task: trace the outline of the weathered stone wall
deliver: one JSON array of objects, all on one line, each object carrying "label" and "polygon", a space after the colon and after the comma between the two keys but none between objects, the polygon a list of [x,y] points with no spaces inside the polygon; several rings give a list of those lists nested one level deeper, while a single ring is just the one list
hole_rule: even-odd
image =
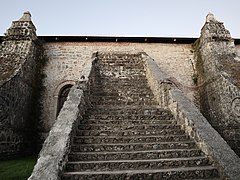
[{"label": "weathered stone wall", "polygon": [[237,58],[240,62],[240,45],[235,45],[237,56]]},{"label": "weathered stone wall", "polygon": [[68,158],[68,154],[70,151],[71,141],[73,141],[72,136],[77,128],[80,122],[85,114],[89,104],[89,99],[90,85],[94,79],[94,70],[92,70],[92,63],[95,59],[94,55],[93,58],[84,65],[84,71],[81,72],[81,76],[85,76],[84,80],[79,78],[76,85],[72,87],[64,104],[47,138],[44,143],[41,151],[40,151],[38,160],[35,166],[31,175],[28,179],[31,180],[48,179],[55,180],[60,179],[63,170]]},{"label": "weathered stone wall", "polygon": [[169,81],[169,76],[165,74],[147,54],[143,54],[143,58],[145,62],[145,69],[147,73],[147,78],[149,82],[151,88],[158,102],[162,107],[169,108],[178,122],[191,138],[195,140],[202,151],[215,161],[216,164],[219,168],[222,178],[227,179],[239,179],[240,177],[239,173],[240,169],[240,158],[236,154],[226,142],[220,135],[210,124],[207,120],[201,113],[194,103],[187,98],[183,93],[173,82]]},{"label": "weathered stone wall", "polygon": [[[43,134],[47,134],[54,122],[56,118],[57,100],[60,88],[67,84],[73,84],[79,78],[84,65],[86,63],[91,60],[92,54],[97,51],[102,52],[128,52],[135,53],[144,51],[148,53],[166,73],[175,78],[185,86],[193,86],[192,77],[194,73],[193,66],[193,53],[191,44],[178,44],[156,43],[141,43],[99,42],[51,42],[45,44],[45,54],[48,59],[48,63],[44,71],[47,77],[45,78],[44,83],[46,90],[43,96],[43,102],[44,108],[42,116],[42,128]],[[192,92],[189,92],[189,97],[192,98]]]},{"label": "weathered stone wall", "polygon": [[223,23],[216,21],[211,13],[207,17],[207,21],[202,29],[197,51],[198,53],[197,67],[199,76],[200,91],[200,97],[201,111],[213,126],[229,144],[238,155],[240,155],[240,88],[240,61],[233,41],[228,30],[224,29]]},{"label": "weathered stone wall", "polygon": [[2,43],[0,53],[0,64],[1,62],[0,70],[1,74],[0,79],[0,158],[4,158],[10,155],[19,153],[29,151],[33,145],[29,138],[32,129],[33,123],[29,118],[32,105],[32,96],[35,77],[36,61],[36,47],[33,41],[36,39],[35,28],[31,21],[29,20],[30,14],[26,12],[23,17],[18,21],[13,22],[13,24],[7,32]]}]

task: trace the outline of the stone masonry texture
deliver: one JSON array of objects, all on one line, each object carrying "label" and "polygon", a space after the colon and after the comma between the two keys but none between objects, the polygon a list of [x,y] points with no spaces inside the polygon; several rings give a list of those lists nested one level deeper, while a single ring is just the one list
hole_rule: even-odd
[{"label": "stone masonry texture", "polygon": [[32,127],[32,123],[29,119],[30,111],[32,103],[32,98],[35,75],[36,61],[36,47],[33,41],[36,39],[35,28],[31,21],[24,19],[31,16],[29,13],[25,13],[21,20],[13,22],[12,26],[8,29],[0,50],[0,64],[1,62],[0,70],[1,74],[0,79],[0,150],[0,159],[20,152],[31,151],[32,141],[28,138]]},{"label": "stone masonry texture", "polygon": [[[83,178],[138,178],[157,179],[169,176],[169,179],[201,177],[217,178],[228,177],[232,179],[238,179],[240,147],[240,51],[239,39],[234,43],[229,31],[225,29],[224,24],[216,20],[212,14],[208,14],[199,39],[192,45],[187,37],[179,43],[178,39],[167,42],[165,38],[158,42],[134,41],[115,42],[103,37],[95,37],[96,41],[81,37],[62,37],[37,37],[35,27],[31,20],[31,15],[28,11],[19,20],[14,21],[1,40],[0,51],[0,159],[6,157],[30,151],[36,142],[41,144],[45,141],[32,177],[37,180],[49,163],[52,167],[45,172],[46,178],[48,171],[53,179],[58,179],[65,170],[65,179],[78,179],[79,174],[71,175],[71,171],[80,170],[82,174],[90,170],[126,170],[121,162],[104,162],[105,157],[111,161],[119,159],[130,151],[135,150],[141,152],[133,152],[129,159],[125,159],[126,168],[136,168],[144,166],[148,168],[145,172],[136,172],[134,176],[103,173],[84,174]],[[66,100],[57,118],[60,96],[63,89],[73,86],[69,94],[65,96]],[[183,160],[159,160],[152,162],[145,159],[150,154],[154,157],[158,156],[168,158],[173,155],[177,158],[184,156]],[[167,171],[160,169],[166,167],[176,168],[178,166],[190,166],[187,170],[183,168],[174,174],[175,170]],[[163,147],[168,152],[146,153],[140,151],[159,150]],[[76,158],[80,160],[101,161],[96,163],[79,162],[70,161]],[[113,156],[109,156],[103,153],[112,151]],[[195,165],[201,165],[200,171],[196,170]],[[209,138],[207,134],[217,138],[215,143],[213,138]],[[155,168],[154,174],[148,173]],[[152,122],[146,124],[146,118]],[[172,147],[177,148],[170,153]],[[87,111],[89,116],[83,116]],[[116,152],[121,149],[125,152]],[[101,155],[96,156],[95,151]],[[199,108],[199,112],[193,104]]]},{"label": "stone masonry texture", "polygon": [[[160,108],[148,84],[142,53],[134,53],[118,52],[106,53],[98,52],[92,68],[93,72],[89,79],[89,92],[85,92],[90,95],[90,104],[85,115],[78,118],[78,124],[75,124],[75,131],[72,135],[70,151],[66,165],[61,179],[159,179],[202,178],[215,178],[219,177],[218,170],[201,151],[196,152],[197,147],[193,141],[185,134],[180,125],[175,122],[170,111],[166,108]],[[187,150],[190,154],[185,154]]]},{"label": "stone masonry texture", "polygon": [[[194,55],[192,49],[191,44],[172,44],[156,43],[152,44],[138,43],[113,43],[95,42],[97,43],[89,42],[90,43],[84,42],[59,42],[55,43],[46,43],[44,47],[45,49],[45,54],[48,60],[48,62],[44,70],[46,77],[44,80],[44,85],[46,90],[43,96],[43,101],[44,107],[42,114],[42,125],[43,132],[48,132],[56,119],[56,111],[58,92],[58,87],[63,84],[78,80],[79,77],[83,69],[84,64],[90,60],[93,53],[98,51],[105,52],[139,52],[143,51],[148,53],[166,73],[175,78],[181,83],[186,86],[192,86],[192,75],[194,74],[193,65]],[[187,93],[189,97],[193,99],[193,92],[189,91]]]},{"label": "stone masonry texture", "polygon": [[[81,81],[70,92],[68,98],[43,146],[38,160],[30,179],[43,179],[47,177],[53,179],[107,179],[176,179],[197,178],[220,179],[228,178],[239,180],[240,160],[227,144],[211,126],[192,103],[178,90],[169,94],[168,104],[176,118],[175,120],[168,108],[159,106],[148,85],[147,81],[158,82],[152,89],[170,84],[153,60],[142,53],[105,53],[99,52],[93,62],[93,66],[90,75],[82,73],[88,81],[86,87]],[[89,63],[84,65],[84,69],[90,69]],[[81,99],[82,94],[85,98]]]},{"label": "stone masonry texture", "polygon": [[[168,76],[161,70],[151,58],[144,54],[144,58],[146,62],[147,78],[152,90],[156,95],[159,91],[159,96],[155,95],[157,102],[162,106],[168,107],[173,115],[182,126],[186,133],[197,142],[198,146],[203,151],[216,162],[220,168],[220,172],[229,177],[226,179],[239,179],[240,163],[240,158],[236,154],[219,134],[209,123],[205,117],[201,113],[197,107],[191,102],[175,84],[170,81]],[[223,177],[220,179],[224,179]]]},{"label": "stone masonry texture", "polygon": [[201,84],[200,93],[200,97],[201,111],[207,118],[212,125],[229,144],[236,153],[240,156],[240,88],[240,67],[239,52],[236,48],[228,30],[226,30],[222,23],[214,19],[208,20],[210,15],[208,15],[207,20],[201,31],[201,35],[198,46],[198,54],[197,66],[199,77],[199,83]]}]

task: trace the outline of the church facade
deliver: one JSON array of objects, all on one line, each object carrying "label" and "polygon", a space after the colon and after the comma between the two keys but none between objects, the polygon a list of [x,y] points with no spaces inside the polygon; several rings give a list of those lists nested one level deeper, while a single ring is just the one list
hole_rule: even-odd
[{"label": "church facade", "polygon": [[[85,72],[89,71],[92,60],[100,54],[105,54],[110,57],[119,54],[124,58],[133,54],[140,54],[151,58],[166,76],[165,80],[183,93],[201,112],[211,125],[221,136],[238,156],[240,155],[240,61],[240,40],[231,38],[229,31],[225,29],[224,24],[216,20],[212,14],[208,14],[199,38],[175,38],[153,37],[103,37],[81,36],[37,36],[35,27],[31,20],[30,12],[26,12],[18,21],[14,21],[11,27],[7,30],[0,47],[1,72],[0,83],[0,156],[11,156],[18,153],[37,151],[41,145],[48,136],[51,129],[55,124],[71,88],[77,86],[86,78]],[[121,75],[125,66],[120,65],[117,72]],[[167,106],[163,102],[162,107]],[[155,93],[156,97],[161,96]]]}]

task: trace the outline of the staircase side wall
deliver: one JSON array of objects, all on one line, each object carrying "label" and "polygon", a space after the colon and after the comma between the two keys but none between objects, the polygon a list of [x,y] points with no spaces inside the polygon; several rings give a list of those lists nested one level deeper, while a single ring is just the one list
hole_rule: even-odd
[{"label": "staircase side wall", "polygon": [[75,134],[75,130],[78,126],[78,124],[83,118],[89,105],[89,97],[90,87],[93,82],[94,84],[94,70],[92,70],[92,63],[95,59],[94,55],[91,62],[86,63],[80,77],[85,76],[84,80],[79,78],[79,80],[76,85],[72,87],[64,104],[60,111],[58,116],[46,139],[40,152],[38,160],[34,167],[33,171],[31,175],[28,179],[30,180],[49,179],[56,180],[61,178],[61,173],[62,173],[68,158],[68,154],[71,148],[72,135]]},{"label": "staircase side wall", "polygon": [[162,71],[157,65],[152,58],[145,54],[143,54],[143,58],[145,61],[145,67],[147,74],[147,78],[151,88],[158,102],[162,107],[169,108],[175,118],[178,122],[191,138],[193,138],[202,151],[214,162],[219,169],[222,177],[228,179],[232,179],[236,180],[240,178],[239,172],[240,170],[240,159],[237,155],[215,129],[211,126],[207,120],[201,113],[198,108],[194,105],[192,101],[188,99],[180,89],[176,83],[172,82],[167,75],[162,72]]},{"label": "staircase side wall", "polygon": [[207,120],[190,100],[178,89],[172,88],[169,92],[169,97],[168,106],[172,112],[174,116],[184,128],[190,137],[192,137],[197,143],[200,148],[218,167],[220,171],[221,175],[225,179],[238,180],[240,177],[239,170],[240,172],[240,159],[227,143],[220,135],[210,124]]}]

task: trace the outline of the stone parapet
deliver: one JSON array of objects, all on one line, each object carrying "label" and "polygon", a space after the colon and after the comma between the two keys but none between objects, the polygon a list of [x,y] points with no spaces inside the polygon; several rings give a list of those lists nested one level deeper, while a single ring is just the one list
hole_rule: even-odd
[{"label": "stone parapet", "polygon": [[240,178],[239,174],[240,168],[240,159],[221,136],[219,134],[209,123],[206,119],[200,112],[197,108],[179,89],[182,87],[172,81],[166,76],[152,59],[146,55],[144,55],[146,60],[146,66],[147,76],[150,86],[157,98],[157,100],[162,107],[169,108],[172,112],[174,116],[187,132],[189,136],[193,138],[197,142],[199,147],[210,157],[213,159],[217,166],[221,169],[222,177],[230,179],[236,180]]},{"label": "stone parapet", "polygon": [[[88,102],[89,98],[88,95],[89,89],[89,85],[90,81],[88,80],[91,73],[91,69],[92,61],[85,64],[85,69],[82,73],[81,77],[75,86],[72,87],[68,95],[68,97],[63,106],[54,124],[49,133],[49,134],[44,143],[41,151],[40,151],[38,160],[31,175],[28,179],[31,180],[46,179],[50,179],[55,180],[60,179],[62,171],[67,161],[68,155],[70,148],[70,143],[72,139],[72,134],[75,133],[75,129],[85,113],[88,106]],[[91,60],[95,60],[94,56]]]},{"label": "stone parapet", "polygon": [[169,102],[169,107],[173,113],[173,114],[180,122],[184,127],[189,135],[194,138],[197,142],[202,151],[212,158],[220,168],[219,168],[222,172],[222,177],[228,178],[234,180],[238,180],[240,177],[239,173],[240,169],[240,159],[215,129],[209,124],[207,120],[193,104],[190,100],[186,98],[180,90],[174,89],[169,91],[170,95]]},{"label": "stone parapet", "polygon": [[83,90],[76,87],[72,87],[70,91],[68,96],[68,100],[65,102],[63,107],[56,121],[43,145],[43,147],[39,155],[39,157],[31,176],[28,178],[29,180],[46,179],[59,179],[60,173],[62,170],[66,161],[67,156],[69,149],[71,139],[71,135],[74,127],[77,121],[78,114],[82,112],[78,108],[79,105],[84,106]]}]

